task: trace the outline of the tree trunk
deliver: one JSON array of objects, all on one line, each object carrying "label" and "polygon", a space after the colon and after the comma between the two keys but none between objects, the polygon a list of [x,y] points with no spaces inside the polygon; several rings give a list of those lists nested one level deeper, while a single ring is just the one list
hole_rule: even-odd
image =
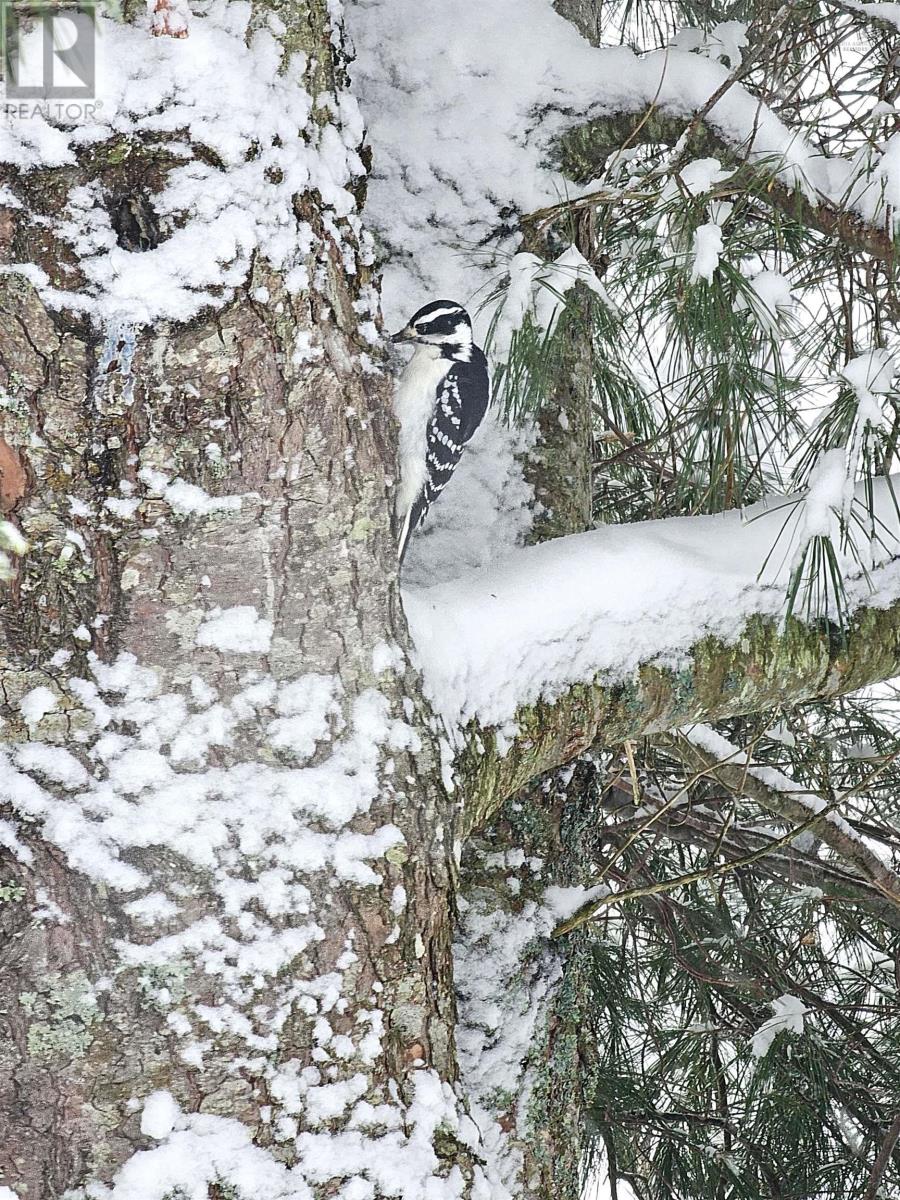
[{"label": "tree trunk", "polygon": [[596,1005],[592,934],[584,928],[561,940],[548,937],[556,921],[554,904],[580,894],[600,858],[600,833],[591,767],[582,763],[574,770],[549,775],[505,804],[486,831],[468,840],[462,866],[461,892],[464,902],[456,956],[460,971],[460,1040],[463,1077],[473,1102],[503,1133],[501,1158],[521,1200],[579,1200],[589,1145],[589,1113],[594,1098],[597,1050],[591,1036]]},{"label": "tree trunk", "polygon": [[[585,1036],[593,1009],[590,936],[584,931],[554,942],[548,936],[556,920],[546,900],[558,889],[587,884],[596,859],[597,811],[587,782],[592,770],[583,764],[572,770],[549,772],[515,793],[467,843],[459,882],[463,909],[455,955],[459,968],[461,1066],[471,1100],[501,1131],[502,1159],[517,1196],[525,1200],[579,1200],[586,1152],[586,1117],[591,1102],[593,1054]],[[592,524],[593,407],[595,388],[587,295],[579,285],[570,295],[559,328],[552,385],[537,416],[538,438],[522,466],[534,496],[534,515],[528,541],[537,542],[586,531]],[[524,249],[552,259],[555,247],[537,231],[525,230]],[[578,228],[578,249],[590,262],[595,255],[592,222],[586,219]]]},{"label": "tree trunk", "polygon": [[[295,205],[316,234],[308,265],[316,289],[295,295],[261,257],[232,302],[185,325],[95,328],[71,315],[48,310],[21,275],[0,277],[0,461],[3,507],[32,543],[3,605],[2,904],[3,947],[0,999],[0,1179],[24,1200],[46,1200],[94,1182],[125,1184],[149,1170],[152,1195],[176,1195],[175,1137],[213,1196],[250,1196],[267,1171],[303,1195],[391,1195],[398,1170],[425,1190],[432,1176],[472,1181],[472,1155],[459,1141],[455,1096],[434,1086],[456,1080],[450,945],[452,808],[441,785],[440,758],[407,656],[389,513],[394,441],[388,376],[366,367],[355,308],[369,283],[364,253],[347,262],[355,231],[312,192]],[[96,147],[74,167],[7,177],[24,207],[0,209],[0,261],[38,262],[55,282],[72,257],[33,216],[57,216],[73,186],[87,183],[137,198],[167,163],[146,143],[125,161]],[[285,39],[314,52],[307,81],[339,98],[342,63],[325,4],[296,15]]]}]

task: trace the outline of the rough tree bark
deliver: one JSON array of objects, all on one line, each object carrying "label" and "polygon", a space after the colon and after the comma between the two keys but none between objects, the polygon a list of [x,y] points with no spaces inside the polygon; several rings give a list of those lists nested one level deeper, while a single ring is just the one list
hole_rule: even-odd
[{"label": "rough tree bark", "polygon": [[[165,1090],[181,1105],[180,1128],[207,1157],[209,1197],[243,1196],[196,1115],[222,1119],[226,1142],[245,1128],[270,1162],[293,1168],[296,1195],[335,1196],[350,1177],[366,1182],[346,1200],[397,1194],[376,1149],[387,1137],[397,1170],[413,1172],[424,1197],[433,1178],[471,1195],[480,1152],[451,1089],[417,1110],[423,1088],[458,1081],[450,944],[455,887],[454,840],[487,823],[507,798],[593,743],[860,686],[900,670],[900,617],[896,608],[863,614],[847,647],[835,647],[825,632],[756,621],[740,645],[701,644],[691,673],[648,669],[619,689],[585,686],[522,715],[517,743],[502,757],[489,732],[460,759],[458,795],[445,795],[440,749],[408,657],[389,514],[394,458],[389,379],[366,365],[372,346],[360,339],[358,306],[372,280],[353,228],[313,192],[296,198],[296,226],[312,229],[311,290],[298,293],[260,257],[234,300],[183,325],[98,330],[79,316],[47,307],[22,273],[0,273],[0,502],[33,544],[3,600],[1,673],[5,751],[0,761],[0,1180],[25,1200],[51,1199],[90,1183],[106,1183],[160,1140],[160,1123],[142,1120],[146,1097]],[[19,202],[0,207],[0,265],[36,264],[57,288],[78,288],[79,260],[52,232],[72,188],[90,186],[110,198],[123,248],[140,255],[151,198],[173,165],[157,139],[136,136],[82,148],[76,165],[0,176]],[[571,938],[556,1002],[532,1049],[531,1125],[523,1125],[525,1195],[573,1196],[577,1185],[578,1139],[563,1140],[589,1086],[579,1031],[585,964],[581,942]],[[574,883],[592,857],[590,821],[558,779],[519,798],[467,853],[467,900],[501,886],[480,876],[483,857],[514,841],[548,863],[533,889],[500,902],[514,918],[549,882]],[[307,52],[309,92],[334,101],[344,87],[342,41],[324,0],[304,5],[273,3],[287,48]],[[546,425],[558,442],[543,458],[545,496],[557,457],[577,451],[572,492],[547,504],[557,535],[583,525],[590,504],[585,390],[564,384],[559,405],[578,419]],[[210,636],[231,611],[238,633]],[[572,362],[584,378],[584,347],[572,346]],[[307,729],[289,724],[301,712],[317,714]],[[547,965],[540,941],[527,951]]]},{"label": "rough tree bark", "polygon": [[[313,195],[297,198],[297,213],[318,235],[308,270],[318,289],[295,296],[262,260],[232,303],[187,325],[98,333],[84,321],[46,308],[20,274],[0,276],[0,460],[3,506],[33,547],[3,602],[2,692],[5,743],[23,771],[6,762],[0,817],[17,822],[17,857],[4,848],[0,995],[0,1178],[24,1200],[47,1200],[92,1181],[108,1182],[135,1151],[154,1143],[141,1133],[141,1103],[151,1091],[167,1089],[187,1112],[235,1117],[289,1166],[296,1156],[292,1134],[322,1129],[291,1096],[307,1068],[323,1089],[344,1082],[373,1105],[409,1102],[424,1071],[452,1082],[456,1076],[449,943],[451,811],[417,685],[406,659],[388,500],[395,453],[388,376],[363,370],[355,304],[370,278],[365,256],[340,257],[355,235]],[[81,873],[77,841],[59,833],[73,804],[54,767],[17,756],[24,746],[67,747],[76,787],[138,764],[145,751],[172,784],[159,825],[176,822],[182,796],[202,767],[216,770],[221,784],[208,790],[208,820],[243,772],[321,768],[321,798],[304,823],[323,861],[291,863],[290,831],[298,829],[289,796],[272,797],[285,833],[272,827],[251,851],[252,829],[225,828],[207,865],[191,860],[189,845],[203,830],[184,829],[185,855],[147,829],[121,857],[145,876],[140,888],[106,886]],[[37,262],[59,286],[72,287],[72,252],[49,232],[71,187],[90,184],[139,204],[165,177],[164,148],[140,140],[123,155],[116,144],[90,147],[72,168],[2,176],[23,206],[0,208],[0,262]],[[310,53],[309,88],[338,98],[343,63],[327,5],[283,9],[287,45]],[[307,754],[269,748],[288,684],[313,675],[326,680],[325,720]],[[209,614],[240,605],[271,623],[271,641],[257,646],[198,645],[197,631]],[[372,793],[340,820],[330,818],[328,764],[354,751],[354,739],[374,741],[372,758],[353,763]],[[434,1171],[471,1173],[469,1153],[448,1129]],[[177,899],[151,924],[128,912],[128,903],[149,892]],[[169,485],[180,478],[214,497],[201,511],[178,504]],[[22,822],[25,775],[56,807]],[[223,895],[242,887],[251,902],[222,919]],[[49,692],[43,715],[19,704],[38,687]],[[273,966],[253,951],[262,942],[286,947]],[[174,751],[181,733],[200,741],[199,757]],[[137,665],[118,678],[103,670],[129,654]],[[309,1186],[332,1195],[332,1176],[322,1167]],[[335,1134],[348,1117],[340,1103],[326,1125]],[[126,521],[115,505],[128,497],[141,502]],[[126,810],[142,781],[123,783]],[[336,865],[342,846],[353,862],[342,872]],[[265,900],[273,885],[285,894],[279,905]]]}]

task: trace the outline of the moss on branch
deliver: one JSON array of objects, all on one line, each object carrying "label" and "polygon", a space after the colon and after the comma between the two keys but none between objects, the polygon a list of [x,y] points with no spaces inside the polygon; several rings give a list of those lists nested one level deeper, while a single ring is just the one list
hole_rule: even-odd
[{"label": "moss on branch", "polygon": [[811,625],[789,617],[782,628],[774,618],[753,616],[734,643],[709,636],[698,642],[680,668],[646,664],[625,682],[577,683],[553,703],[541,701],[516,713],[518,733],[512,743],[500,742],[495,730],[471,727],[468,742],[460,757],[459,768],[468,799],[463,831],[484,825],[502,802],[536,776],[571,761],[597,742],[606,745],[664,732],[692,722],[707,722],[844,694],[900,674],[900,601],[890,607],[859,609],[841,637],[832,625]]}]

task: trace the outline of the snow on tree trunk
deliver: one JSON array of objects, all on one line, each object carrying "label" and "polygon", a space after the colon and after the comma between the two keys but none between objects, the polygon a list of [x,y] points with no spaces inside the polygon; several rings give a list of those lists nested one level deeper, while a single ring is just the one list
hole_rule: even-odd
[{"label": "snow on tree trunk", "polygon": [[[467,839],[460,877],[461,915],[455,950],[460,1008],[459,1044],[463,1080],[481,1126],[494,1129],[499,1161],[521,1200],[577,1200],[581,1193],[587,1112],[591,1102],[593,1055],[583,1033],[591,1027],[595,998],[590,984],[591,946],[583,931],[560,941],[549,940],[556,906],[582,896],[597,857],[593,851],[598,829],[592,795],[585,781],[590,771],[581,766],[541,776],[508,799],[485,827]],[[522,462],[536,502],[529,543],[582,532],[591,524],[592,468],[591,418],[594,384],[586,295],[578,295],[559,334],[562,344],[539,417],[537,441]],[[595,249],[589,224],[584,223],[579,250],[590,260]],[[526,245],[530,251],[548,250],[537,232],[526,233]]]},{"label": "snow on tree trunk", "polygon": [[[0,222],[0,464],[3,508],[32,544],[3,602],[4,751],[0,757],[3,963],[0,994],[0,1179],[25,1200],[95,1185],[90,1195],[284,1197],[462,1196],[473,1188],[475,1128],[457,1105],[450,956],[451,806],[441,785],[440,757],[408,661],[388,511],[394,459],[388,384],[360,330],[373,304],[355,206],[322,184],[297,198],[280,232],[305,252],[279,260],[265,239],[227,279],[203,281],[215,311],[180,280],[180,321],[168,320],[157,267],[167,238],[203,218],[185,211],[160,232],[159,197],[177,160],[139,123],[28,171],[6,168]],[[318,5],[268,26],[285,48],[309,54],[305,82],[319,106],[294,122],[293,139],[332,158],[362,132],[342,83],[340,30]],[[196,18],[182,41],[123,26],[110,32],[168,63],[204,35],[247,46],[236,9],[218,9],[218,28]],[[289,104],[268,143],[243,150],[219,186],[234,187],[245,165],[270,156],[267,181],[279,186],[291,127]],[[75,201],[109,209],[110,244],[99,250],[61,232]],[[139,278],[146,261],[146,289],[116,318],[96,280]],[[201,131],[183,154],[202,172],[212,158]],[[57,293],[82,286],[89,299],[81,315]],[[259,61],[283,81],[266,32]],[[306,102],[297,78],[296,111]]]}]

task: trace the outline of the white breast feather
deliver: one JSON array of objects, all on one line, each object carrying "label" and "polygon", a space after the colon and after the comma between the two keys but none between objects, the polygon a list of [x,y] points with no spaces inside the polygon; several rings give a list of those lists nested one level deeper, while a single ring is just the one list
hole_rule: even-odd
[{"label": "white breast feather", "polygon": [[400,427],[399,447],[400,479],[395,502],[397,514],[402,518],[413,504],[425,482],[426,472],[426,438],[427,426],[432,413],[438,388],[453,363],[441,355],[439,347],[420,344],[398,381],[394,398],[395,411]]}]

